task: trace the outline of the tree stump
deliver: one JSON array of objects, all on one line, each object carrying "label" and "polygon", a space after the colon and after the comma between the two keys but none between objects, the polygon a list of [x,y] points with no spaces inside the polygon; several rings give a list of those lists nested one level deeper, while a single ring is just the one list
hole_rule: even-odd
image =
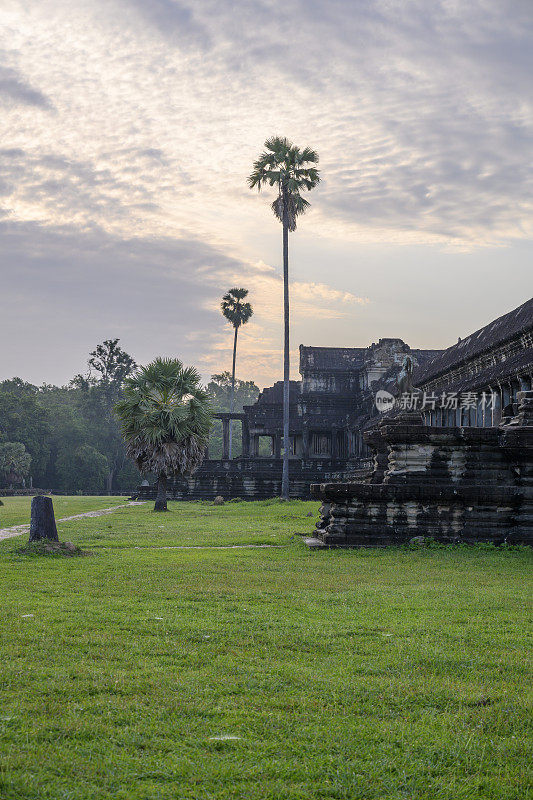
[{"label": "tree stump", "polygon": [[59,541],[54,514],[52,499],[46,496],[36,496],[32,499],[31,510],[30,537],[29,542],[44,540]]}]

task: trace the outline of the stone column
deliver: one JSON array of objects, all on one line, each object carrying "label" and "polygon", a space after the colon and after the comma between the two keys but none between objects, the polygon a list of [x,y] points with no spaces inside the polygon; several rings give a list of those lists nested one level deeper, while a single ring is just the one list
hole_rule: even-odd
[{"label": "stone column", "polygon": [[250,434],[248,421],[245,417],[242,421],[242,458],[250,458]]},{"label": "stone column", "polygon": [[337,431],[337,427],[332,425],[331,432],[331,436],[330,453],[331,459],[336,459],[338,454]]},{"label": "stone column", "polygon": [[230,420],[227,418],[223,418],[222,421],[223,432],[222,441],[223,448],[222,449],[222,460],[229,460],[229,430]]},{"label": "stone column", "polygon": [[302,459],[309,459],[309,430],[307,425],[303,425],[302,432]]},{"label": "stone column", "polygon": [[484,427],[483,410],[482,402],[480,397],[478,397],[477,406],[477,412],[476,423],[477,427]]},{"label": "stone column", "polygon": [[273,437],[273,455],[275,459],[281,459],[281,437],[282,439],[281,433],[276,433]]},{"label": "stone column", "polygon": [[494,407],[492,410],[492,424],[495,428],[500,424],[502,413],[501,394],[499,389],[494,391]]},{"label": "stone column", "polygon": [[251,437],[251,453],[252,457],[257,458],[258,456],[259,443],[258,442],[258,435],[254,433]]}]

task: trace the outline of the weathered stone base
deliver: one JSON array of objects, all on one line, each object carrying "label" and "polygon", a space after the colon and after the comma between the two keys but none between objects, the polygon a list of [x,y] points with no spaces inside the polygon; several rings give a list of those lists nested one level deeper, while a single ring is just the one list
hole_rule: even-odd
[{"label": "weathered stone base", "polygon": [[315,533],[325,546],[347,547],[368,546],[381,547],[402,544],[417,536],[430,537],[443,543],[484,542],[533,545],[533,391],[518,392],[519,414],[500,428],[445,428],[425,427],[415,414],[386,419],[366,439],[376,452],[374,472],[366,481],[313,484],[312,496],[322,500],[321,516]]},{"label": "weathered stone base", "polygon": [[430,537],[442,543],[466,543],[485,542],[533,545],[532,505],[517,488],[467,486],[459,487],[441,487],[398,485],[346,484],[313,485],[313,495],[324,500],[316,534],[326,546],[356,547],[365,546],[381,547],[404,544],[416,536]]}]

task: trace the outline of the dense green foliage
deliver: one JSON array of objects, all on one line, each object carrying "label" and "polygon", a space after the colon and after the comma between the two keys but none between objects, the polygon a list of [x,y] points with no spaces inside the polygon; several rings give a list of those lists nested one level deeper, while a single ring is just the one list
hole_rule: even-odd
[{"label": "dense green foliage", "polygon": [[[0,733],[0,795],[3,800],[321,800],[520,800],[530,797],[531,707],[527,606],[531,588],[531,553],[524,549],[462,548],[368,551],[308,551],[294,534],[312,530],[317,503],[170,503],[170,514],[157,517],[145,506],[121,509],[106,517],[59,524],[59,536],[95,554],[85,558],[17,556],[23,538],[0,543],[0,580],[3,586]],[[278,548],[222,549],[220,545],[275,543]]]},{"label": "dense green foliage", "polygon": [[[136,367],[133,359],[119,347],[117,339],[105,341],[90,354],[87,376],[78,375],[65,387],[45,385],[38,387],[16,378],[0,382],[0,443],[21,443],[31,458],[29,469],[33,486],[56,492],[73,493],[97,493],[119,491],[129,492],[139,483],[139,474],[126,457],[118,423],[113,413],[113,407],[121,395],[124,378]],[[12,481],[0,474],[0,487],[9,485]]]},{"label": "dense green foliage", "polygon": [[63,491],[74,495],[81,484],[84,488],[84,492],[97,493],[101,492],[109,472],[109,463],[107,458],[93,446],[85,444],[78,447],[63,450],[58,457],[56,464],[56,469]]},{"label": "dense green foliage", "polygon": [[22,481],[29,473],[31,462],[31,457],[27,452],[24,444],[17,442],[0,442],[0,479],[9,486]]},{"label": "dense green foliage", "polygon": [[17,377],[0,383],[0,441],[22,443],[31,457],[31,473],[35,476],[43,476],[47,474],[52,430],[52,423],[51,416],[41,399],[48,393],[50,387],[44,387],[40,389],[24,382]]},{"label": "dense green foliage", "polygon": [[200,384],[200,373],[193,367],[185,367],[179,359],[157,358],[147,366],[140,368],[131,376],[125,380],[122,399],[115,405],[115,412],[120,421],[127,454],[142,473],[156,474],[158,491],[154,511],[167,511],[167,478],[177,476],[188,476],[194,474],[203,462],[207,448],[212,417],[211,403],[208,393]]},{"label": "dense green foliage", "polygon": [[[119,424],[114,412],[114,406],[122,396],[123,382],[136,366],[131,356],[121,349],[116,339],[105,341],[90,354],[87,375],[76,375],[68,385],[63,387],[48,385],[36,386],[17,378],[0,382],[0,492],[13,484],[15,488],[29,484],[30,475],[33,486],[58,493],[98,493],[129,492],[139,485],[140,473],[127,457]],[[213,411],[229,411],[231,402],[231,376],[229,372],[213,375],[207,387]],[[260,390],[253,382],[237,380],[235,387],[235,411],[256,401]],[[222,454],[222,436],[220,423],[215,421],[212,429],[209,451],[211,457],[220,458]],[[7,449],[14,456],[13,443],[17,446],[17,470],[2,469],[6,462],[2,455]],[[233,432],[233,453],[238,456],[241,451],[241,426],[235,422]]]}]

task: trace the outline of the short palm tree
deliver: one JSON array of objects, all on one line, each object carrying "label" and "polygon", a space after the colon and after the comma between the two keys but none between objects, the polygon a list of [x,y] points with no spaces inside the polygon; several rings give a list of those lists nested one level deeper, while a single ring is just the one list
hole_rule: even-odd
[{"label": "short palm tree", "polygon": [[289,500],[289,389],[290,385],[289,328],[288,243],[288,233],[296,230],[296,219],[309,208],[310,204],[301,194],[302,191],[311,191],[320,181],[319,172],[315,165],[319,162],[318,153],[307,147],[301,150],[284,137],[273,137],[265,142],[265,150],[253,164],[253,171],[248,179],[249,187],[260,189],[266,185],[277,188],[278,194],[271,207],[276,218],[282,223],[283,229],[284,316],[284,380],[283,403],[283,447],[282,497]]},{"label": "short palm tree", "polygon": [[[246,324],[253,314],[253,308],[249,302],[243,302],[248,294],[248,290],[243,288],[231,288],[223,297],[221,304],[222,315],[232,324],[234,331],[233,355],[231,385],[230,406],[230,410],[233,414],[234,409],[235,391],[235,379],[236,357],[238,331],[241,325]],[[229,458],[232,459],[232,423],[230,420],[229,435]]]},{"label": "short palm tree", "polygon": [[154,511],[167,511],[167,478],[176,475],[189,475],[195,472],[202,463],[207,445],[211,423],[211,411],[208,393],[200,386],[200,375],[194,367],[184,367],[179,359],[156,358],[150,365],[140,368],[124,382],[124,398],[116,404],[115,411],[120,421],[128,455],[143,473],[155,473],[157,477],[157,496]]}]

